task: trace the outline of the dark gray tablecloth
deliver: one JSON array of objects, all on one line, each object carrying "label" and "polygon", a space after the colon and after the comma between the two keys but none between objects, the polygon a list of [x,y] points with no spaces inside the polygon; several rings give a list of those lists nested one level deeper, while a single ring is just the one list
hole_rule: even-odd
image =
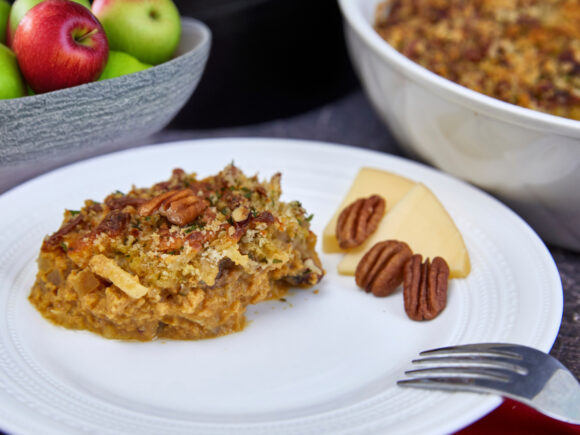
[{"label": "dark gray tablecloth", "polygon": [[[402,151],[397,147],[396,142],[376,116],[362,92],[356,91],[347,96],[312,111],[286,119],[277,120],[248,126],[210,130],[165,130],[140,143],[127,144],[119,149],[178,140],[219,137],[272,137],[306,139],[338,143],[376,150],[391,154],[402,155]],[[564,313],[560,331],[551,353],[572,370],[576,377],[580,379],[580,254],[556,247],[548,246],[558,267],[564,290]],[[41,162],[27,162],[13,167],[0,169],[0,193],[36,175],[63,164],[62,160],[58,162],[48,160]],[[97,150],[89,150],[78,155],[68,157],[65,161],[69,162],[115,150],[105,148]]]}]

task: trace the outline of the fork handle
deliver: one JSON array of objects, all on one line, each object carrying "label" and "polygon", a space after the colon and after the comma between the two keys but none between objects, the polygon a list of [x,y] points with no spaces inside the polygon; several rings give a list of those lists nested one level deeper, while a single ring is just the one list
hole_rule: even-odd
[{"label": "fork handle", "polygon": [[558,368],[554,373],[545,386],[536,396],[531,399],[531,405],[536,408],[541,410],[548,415],[575,424],[580,424],[580,390],[578,382],[570,372]]}]

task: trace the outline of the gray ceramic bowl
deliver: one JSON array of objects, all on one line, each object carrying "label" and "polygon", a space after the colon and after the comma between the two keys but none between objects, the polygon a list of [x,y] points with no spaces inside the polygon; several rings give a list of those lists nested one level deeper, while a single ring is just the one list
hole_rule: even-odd
[{"label": "gray ceramic bowl", "polygon": [[0,100],[0,167],[37,159],[59,159],[68,154],[74,154],[83,149],[93,149],[105,144],[109,147],[116,143],[133,142],[149,136],[165,127],[190,98],[202,75],[209,53],[211,42],[211,32],[202,22],[188,18],[182,18],[182,36],[176,57],[170,61],[137,73],[43,94],[8,100]]}]

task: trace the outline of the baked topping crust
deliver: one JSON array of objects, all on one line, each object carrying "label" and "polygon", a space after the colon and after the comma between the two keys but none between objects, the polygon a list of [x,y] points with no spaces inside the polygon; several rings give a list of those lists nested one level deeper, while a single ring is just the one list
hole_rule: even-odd
[{"label": "baked topping crust", "polygon": [[580,121],[580,2],[563,0],[389,0],[380,4],[377,10],[375,29],[395,49],[422,66],[441,76],[481,93],[517,105]]}]

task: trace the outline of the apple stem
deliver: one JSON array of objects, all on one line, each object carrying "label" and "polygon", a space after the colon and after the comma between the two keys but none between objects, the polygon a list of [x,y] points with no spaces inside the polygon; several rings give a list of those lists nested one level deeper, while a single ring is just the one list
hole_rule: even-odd
[{"label": "apple stem", "polygon": [[76,41],[78,42],[82,42],[82,41],[98,32],[98,29],[92,29],[91,31],[83,35],[81,35],[75,38]]},{"label": "apple stem", "polygon": [[153,9],[152,8],[149,12],[149,17],[154,20],[157,20],[159,17],[159,15],[157,11]]}]

